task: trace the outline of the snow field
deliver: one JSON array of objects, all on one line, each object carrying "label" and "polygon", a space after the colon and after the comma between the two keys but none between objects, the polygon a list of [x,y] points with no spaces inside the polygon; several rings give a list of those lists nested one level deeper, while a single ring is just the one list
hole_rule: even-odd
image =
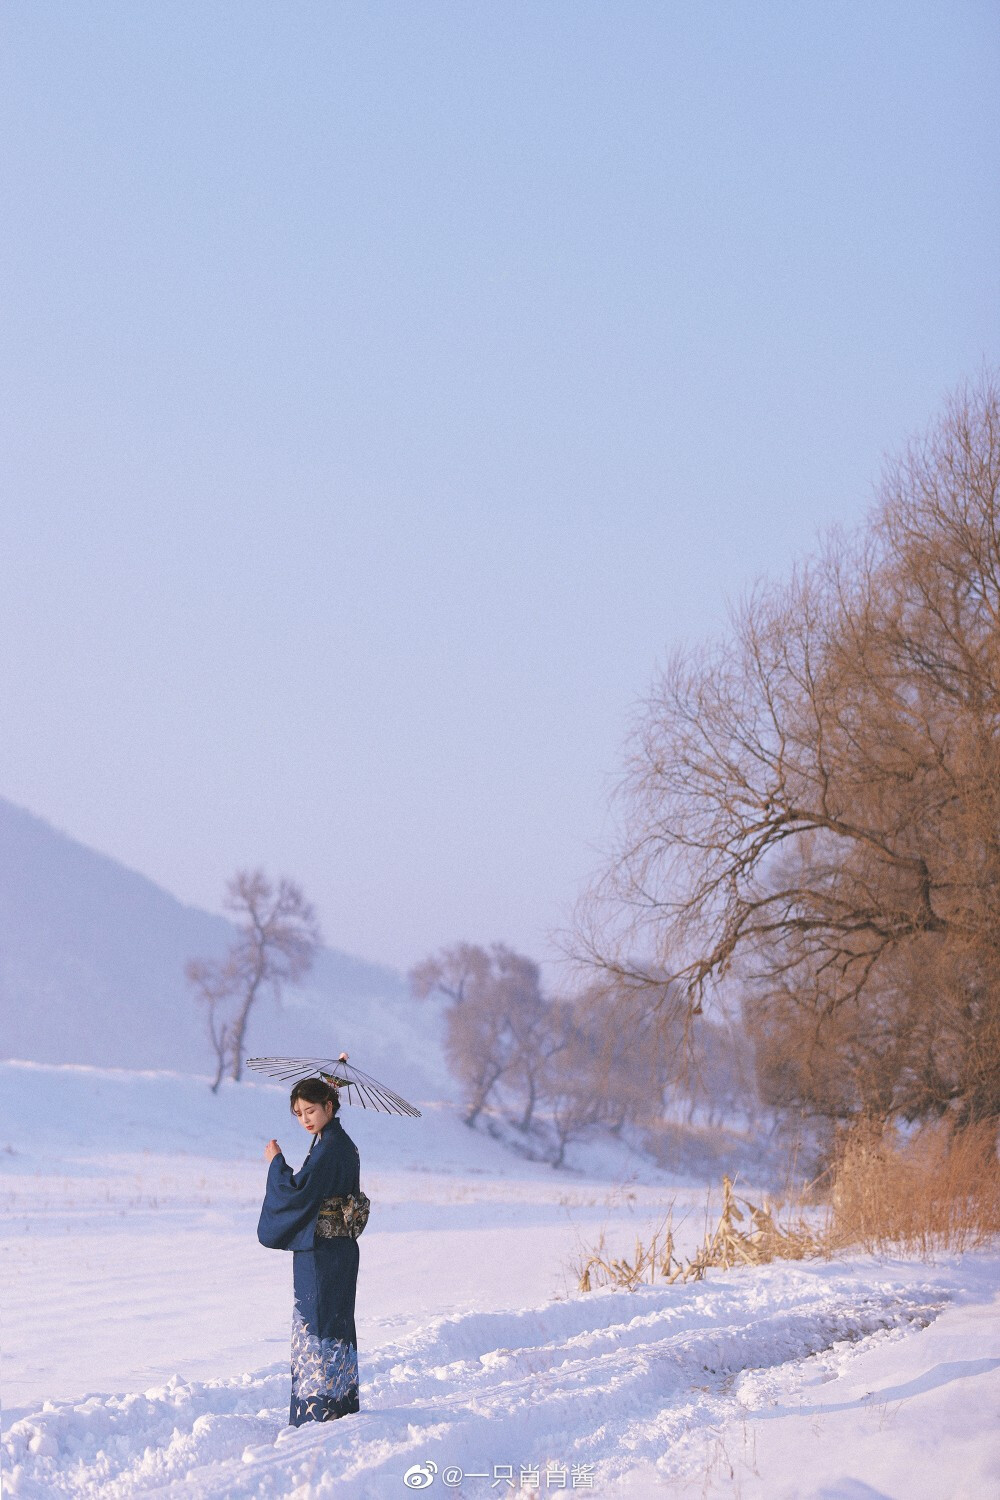
[{"label": "snow field", "polygon": [[[153,1493],[197,1494],[204,1497],[292,1495],[304,1483],[312,1496],[404,1495],[402,1475],[414,1463],[481,1471],[497,1465],[589,1465],[599,1494],[643,1462],[654,1464],[695,1429],[717,1428],[733,1405],[732,1384],[743,1371],[773,1370],[845,1344],[924,1327],[936,1316],[949,1294],[941,1281],[914,1285],[897,1276],[868,1284],[854,1273],[785,1268],[688,1287],[642,1288],[632,1294],[609,1290],[509,1312],[471,1313],[442,1318],[361,1358],[361,1414],[310,1430],[284,1429],[288,1392],[287,1364],[229,1381],[187,1382],[178,1376],[140,1395],[93,1397],[81,1402],[54,1402],[13,1424],[3,1441],[10,1494],[120,1497]],[[470,1478],[451,1493],[483,1493],[490,1487]]]},{"label": "snow field", "polygon": [[420,1469],[434,1496],[507,1494],[525,1473],[524,1492],[577,1491],[617,1500],[686,1496],[710,1500],[981,1500],[1000,1491],[1000,1258],[945,1258],[936,1266],[904,1261],[788,1264],[712,1276],[702,1284],[577,1293],[569,1262],[604,1229],[616,1254],[651,1232],[676,1197],[682,1254],[694,1248],[706,1225],[706,1185],[665,1175],[615,1143],[571,1148],[569,1171],[555,1172],[465,1128],[450,1105],[428,1102],[419,1122],[345,1112],[375,1208],[362,1242],[357,1311],[362,1411],[339,1422],[287,1429],[292,1257],[260,1247],[254,1234],[264,1181],[263,1142],[275,1133],[295,1163],[309,1142],[287,1111],[287,1092],[263,1084],[225,1088],[213,1097],[202,1080],[173,1075],[0,1063],[0,1284],[3,1300],[3,1493],[23,1497],[261,1497],[265,1500],[352,1500],[409,1494],[403,1475]]}]

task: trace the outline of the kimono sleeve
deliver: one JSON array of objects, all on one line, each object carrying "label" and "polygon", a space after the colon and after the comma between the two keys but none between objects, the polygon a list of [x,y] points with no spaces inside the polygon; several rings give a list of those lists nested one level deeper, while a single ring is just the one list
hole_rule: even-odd
[{"label": "kimono sleeve", "polygon": [[329,1174],[322,1152],[312,1152],[297,1173],[293,1173],[281,1153],[273,1157],[269,1165],[264,1199],[257,1230],[259,1242],[268,1248],[287,1249],[317,1215],[322,1200],[329,1194]]}]

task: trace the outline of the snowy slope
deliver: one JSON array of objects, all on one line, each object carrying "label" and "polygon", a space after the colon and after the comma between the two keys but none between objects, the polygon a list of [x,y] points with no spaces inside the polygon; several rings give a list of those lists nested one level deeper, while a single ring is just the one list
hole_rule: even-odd
[{"label": "snowy slope", "polygon": [[[212,1060],[201,1016],[184,982],[184,965],[189,958],[221,954],[233,932],[227,920],[182,904],[151,881],[58,832],[42,820],[0,799],[0,1055],[46,1062],[74,1062],[109,1066],[207,1071]],[[251,1053],[363,1052],[374,1075],[400,1054],[411,1059],[424,1087],[448,1085],[441,1062],[436,1007],[416,1008],[399,973],[325,948],[301,991],[288,994],[281,1011],[266,1000],[251,1019],[248,1040]]]}]

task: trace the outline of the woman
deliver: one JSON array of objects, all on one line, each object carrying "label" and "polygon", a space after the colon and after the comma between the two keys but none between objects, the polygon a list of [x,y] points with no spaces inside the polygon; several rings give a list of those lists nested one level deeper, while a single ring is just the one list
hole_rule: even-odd
[{"label": "woman", "polygon": [[325,1201],[360,1194],[360,1162],[357,1148],[336,1117],[340,1104],[337,1090],[318,1077],[299,1081],[291,1091],[290,1108],[314,1139],[300,1171],[292,1173],[275,1139],[269,1141],[264,1154],[269,1163],[265,1196],[258,1226],[258,1237],[263,1246],[293,1251],[294,1304],[291,1343],[291,1396],[289,1425],[330,1420],[359,1410],[355,1301],[359,1250],[342,1203]]}]

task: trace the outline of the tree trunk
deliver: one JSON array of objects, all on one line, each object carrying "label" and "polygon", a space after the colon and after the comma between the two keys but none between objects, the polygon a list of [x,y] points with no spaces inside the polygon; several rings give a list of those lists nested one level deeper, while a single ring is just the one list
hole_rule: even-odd
[{"label": "tree trunk", "polygon": [[226,1046],[228,1034],[228,1027],[223,1022],[220,1033],[216,1032],[214,1016],[210,1012],[209,1021],[209,1033],[216,1055],[216,1071],[214,1080],[211,1085],[211,1090],[213,1094],[217,1093],[225,1070],[226,1060]]},{"label": "tree trunk", "polygon": [[231,1076],[234,1081],[240,1081],[242,1074],[243,1049],[245,1032],[250,1012],[254,1002],[263,977],[262,971],[259,967],[254,975],[245,1000],[235,1024],[233,1038],[233,1066]]}]

